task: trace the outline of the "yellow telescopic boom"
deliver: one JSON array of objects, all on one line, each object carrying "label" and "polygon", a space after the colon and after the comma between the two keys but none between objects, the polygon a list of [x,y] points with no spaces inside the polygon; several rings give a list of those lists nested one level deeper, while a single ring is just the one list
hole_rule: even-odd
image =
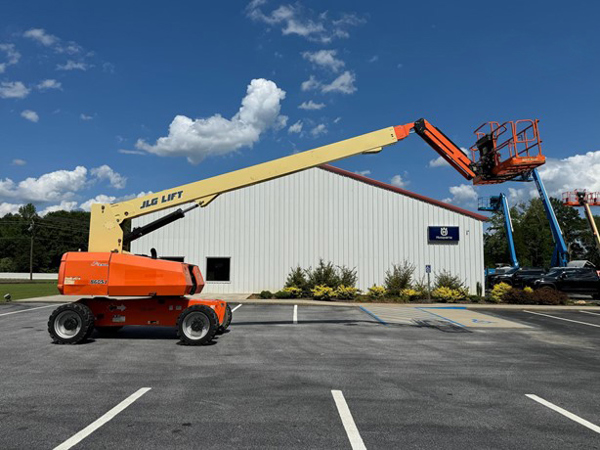
[{"label": "yellow telescopic boom", "polygon": [[359,154],[380,152],[383,148],[406,138],[413,129],[418,134],[466,178],[470,180],[476,176],[471,160],[449,139],[440,131],[423,119],[413,123],[386,128],[349,139],[242,169],[123,202],[112,204],[92,204],[88,252],[122,252],[125,244],[175,220],[184,216],[186,211],[178,210],[144,229],[137,229],[127,235],[123,232],[122,226],[125,221],[168,208],[188,203],[195,202],[197,206],[206,206],[220,194],[242,188],[331,162]]}]

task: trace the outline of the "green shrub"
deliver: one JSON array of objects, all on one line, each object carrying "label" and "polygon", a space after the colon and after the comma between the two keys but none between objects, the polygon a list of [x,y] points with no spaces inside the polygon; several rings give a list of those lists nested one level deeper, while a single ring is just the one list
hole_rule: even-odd
[{"label": "green shrub", "polygon": [[360,292],[360,290],[354,287],[350,286],[340,285],[335,291],[335,298],[345,300],[350,300],[356,298],[356,297]]},{"label": "green shrub", "polygon": [[291,296],[290,292],[283,290],[279,290],[281,291],[278,291],[274,294],[275,298],[280,299],[290,299],[291,297]]},{"label": "green shrub", "polygon": [[328,300],[334,297],[335,291],[334,289],[328,286],[324,285],[316,285],[311,291],[312,295],[315,300]]},{"label": "green shrub", "polygon": [[464,290],[460,289],[453,289],[445,286],[441,286],[433,290],[431,296],[435,299],[439,301],[446,302],[454,302],[462,300],[466,298],[466,294]]},{"label": "green shrub", "polygon": [[503,303],[520,304],[534,304],[533,294],[532,296],[533,290],[530,289],[531,292],[515,288],[510,288],[504,295],[502,299]]},{"label": "green shrub", "polygon": [[264,290],[260,292],[259,296],[263,299],[269,299],[273,298],[273,293],[267,290]]},{"label": "green shrub", "polygon": [[509,284],[505,283],[499,283],[494,286],[490,295],[490,300],[494,303],[502,303],[504,296],[513,288]]},{"label": "green shrub", "polygon": [[568,296],[564,293],[548,287],[545,287],[540,289],[535,290],[532,294],[533,300],[536,304],[545,305],[556,305],[563,304],[563,305],[568,303]]},{"label": "green shrub", "polygon": [[434,288],[438,288],[445,287],[454,290],[460,290],[465,289],[465,283],[461,281],[459,277],[453,275],[448,271],[444,270],[437,274],[435,276]]},{"label": "green shrub", "polygon": [[331,262],[325,263],[321,258],[317,267],[313,270],[309,268],[306,270],[307,278],[307,283],[310,289],[319,286],[326,286],[335,289],[340,285],[340,279],[335,266]]},{"label": "green shrub", "polygon": [[306,275],[306,271],[299,266],[291,269],[290,273],[288,275],[285,283],[285,287],[292,287],[301,288],[302,292],[308,294],[309,290],[307,277]]},{"label": "green shrub", "polygon": [[403,289],[410,288],[412,276],[416,267],[406,261],[401,264],[393,264],[391,269],[386,272],[384,283],[388,295],[400,297]]},{"label": "green shrub", "polygon": [[338,277],[340,286],[350,287],[354,288],[356,285],[358,277],[357,275],[356,268],[351,269],[345,266],[337,266],[339,272]]},{"label": "green shrub", "polygon": [[299,287],[291,286],[290,287],[286,287],[281,291],[288,293],[289,295],[288,299],[289,298],[298,298],[302,297],[303,291]]},{"label": "green shrub", "polygon": [[373,285],[372,287],[368,288],[367,297],[374,300],[384,298],[386,295],[386,290],[383,286]]},{"label": "green shrub", "polygon": [[422,293],[417,290],[409,288],[401,290],[401,296],[407,300],[408,301],[413,301],[419,299],[423,297]]}]

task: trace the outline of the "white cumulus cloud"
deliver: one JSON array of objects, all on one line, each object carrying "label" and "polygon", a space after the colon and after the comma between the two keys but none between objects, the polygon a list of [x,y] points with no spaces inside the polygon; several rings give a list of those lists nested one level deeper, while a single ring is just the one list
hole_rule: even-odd
[{"label": "white cumulus cloud", "polygon": [[22,82],[18,81],[14,82],[0,82],[0,98],[24,98],[30,93],[30,89],[25,86]]},{"label": "white cumulus cloud", "polygon": [[46,79],[42,81],[35,87],[40,90],[59,89],[59,91],[62,87],[62,83],[54,79]]},{"label": "white cumulus cloud", "polygon": [[310,52],[307,51],[302,53],[303,58],[309,61],[315,65],[324,68],[328,69],[334,72],[337,72],[345,66],[345,62],[336,57],[338,51],[334,50],[318,50],[320,51]]},{"label": "white cumulus cloud", "polygon": [[354,84],[356,80],[355,74],[349,71],[346,71],[339,76],[329,84],[323,85],[321,87],[321,91],[324,93],[333,92],[337,92],[346,94],[350,94],[354,93],[357,89]]},{"label": "white cumulus cloud", "polygon": [[100,180],[108,180],[110,185],[116,189],[123,189],[126,184],[127,178],[115,171],[108,165],[103,165],[96,168],[91,169],[92,176]]},{"label": "white cumulus cloud", "polygon": [[6,215],[7,214],[16,214],[21,206],[23,206],[21,204],[17,204],[2,202],[0,202],[0,217],[2,217]]},{"label": "white cumulus cloud", "polygon": [[317,137],[321,135],[325,134],[328,132],[327,128],[325,124],[319,124],[310,130],[310,132],[313,137]]},{"label": "white cumulus cloud", "polygon": [[456,204],[469,207],[475,207],[477,203],[478,198],[478,194],[473,185],[462,184],[457,186],[452,186],[449,188],[450,194],[453,196],[443,200],[443,202],[449,203]]},{"label": "white cumulus cloud", "polygon": [[69,60],[64,64],[58,64],[56,67],[57,70],[68,71],[74,70],[78,70],[85,71],[92,67],[91,65],[87,63],[82,61],[77,61]]},{"label": "white cumulus cloud", "polygon": [[301,90],[304,91],[308,91],[316,89],[320,87],[321,83],[312,75],[311,75],[308,80],[305,81],[301,83]]},{"label": "white cumulus cloud", "polygon": [[405,187],[410,183],[404,179],[401,175],[397,174],[392,177],[389,183],[396,187],[403,188]]},{"label": "white cumulus cloud", "polygon": [[39,116],[35,111],[29,110],[25,110],[21,112],[21,116],[26,119],[32,122],[37,123],[39,120]]},{"label": "white cumulus cloud", "polygon": [[25,32],[23,36],[31,39],[47,47],[49,47],[57,43],[58,43],[59,39],[55,36],[48,33],[42,28],[38,28],[36,29],[30,29]]},{"label": "white cumulus cloud", "polygon": [[27,162],[26,161],[22,159],[17,158],[12,160],[12,164],[18,166],[22,166],[27,164]]},{"label": "white cumulus cloud", "polygon": [[[548,194],[553,197],[561,198],[563,192],[571,191],[577,189],[584,189],[588,191],[595,192],[600,191],[600,151],[592,151],[582,154],[577,154],[562,159],[548,158],[543,166],[539,167],[538,171]],[[523,187],[517,188],[509,188],[509,199],[512,204],[529,200],[538,196],[537,191],[533,183],[522,183]]]},{"label": "white cumulus cloud", "polygon": [[281,108],[281,103],[286,94],[272,81],[264,79],[253,79],[247,88],[247,93],[238,112],[230,119],[226,119],[218,113],[208,118],[192,119],[183,115],[177,115],[170,124],[168,136],[159,138],[153,146],[142,139],[137,141],[136,148],[162,156],[186,156],[189,162],[196,164],[208,156],[226,154],[237,150],[243,147],[250,147],[259,140],[261,134],[268,129],[275,126],[281,126],[280,112]]},{"label": "white cumulus cloud", "polygon": [[91,205],[95,203],[108,204],[115,202],[116,198],[115,196],[109,196],[102,194],[101,194],[84,202],[79,206],[82,210],[86,211],[90,211],[91,209]]},{"label": "white cumulus cloud", "polygon": [[17,64],[20,59],[21,55],[15,48],[14,44],[0,44],[0,51],[6,54],[6,62],[0,63],[0,74],[5,72],[5,71],[8,66]]},{"label": "white cumulus cloud", "polygon": [[268,13],[264,13],[262,7],[268,2],[261,0],[252,0],[246,7],[247,16],[257,22],[265,23],[271,26],[280,28],[283,35],[293,35],[300,36],[314,42],[328,43],[337,38],[349,38],[349,28],[362,24],[366,21],[353,13],[346,13],[338,15],[335,19],[330,18],[327,11],[319,14],[305,8],[300,3],[279,6]]},{"label": "white cumulus cloud", "polygon": [[299,109],[308,110],[319,110],[325,107],[325,103],[318,103],[314,102],[311,100],[307,101],[309,102],[304,102],[298,106]]},{"label": "white cumulus cloud", "polygon": [[295,134],[301,133],[303,128],[303,124],[301,120],[298,121],[289,127],[288,132],[291,133],[297,133]]},{"label": "white cumulus cloud", "polygon": [[89,121],[93,119],[93,116],[87,115],[83,113],[80,114],[80,119],[84,121]]},{"label": "white cumulus cloud", "polygon": [[355,173],[362,176],[367,176],[371,174],[371,171],[369,170],[365,170],[361,171],[356,171]]},{"label": "white cumulus cloud", "polygon": [[40,212],[40,216],[44,216],[49,213],[59,211],[72,211],[78,208],[78,201],[67,201],[63,200],[58,204],[48,206]]},{"label": "white cumulus cloud", "polygon": [[450,167],[450,164],[441,156],[438,157],[429,161],[428,167],[432,168],[443,167]]}]

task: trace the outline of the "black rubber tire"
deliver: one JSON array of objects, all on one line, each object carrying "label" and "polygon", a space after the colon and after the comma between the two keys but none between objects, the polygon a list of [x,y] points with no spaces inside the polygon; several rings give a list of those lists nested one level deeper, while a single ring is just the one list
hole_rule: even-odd
[{"label": "black rubber tire", "polygon": [[224,321],[222,325],[218,327],[217,334],[223,334],[229,327],[231,323],[232,319],[232,312],[231,308],[228,303],[227,305],[226,303],[226,309]]},{"label": "black rubber tire", "polygon": [[[183,345],[187,345],[194,346],[207,344],[211,342],[216,334],[219,323],[218,317],[213,309],[205,305],[194,305],[185,309],[180,315],[177,320],[177,335]],[[186,317],[193,313],[198,313],[203,314],[208,320],[208,330],[202,337],[194,338],[186,334],[184,324]]]},{"label": "black rubber tire", "polygon": [[96,326],[95,329],[101,337],[102,336],[114,336],[124,327],[122,326]]},{"label": "black rubber tire", "polygon": [[[76,303],[78,302],[63,305],[54,310],[49,319],[48,324],[48,331],[54,343],[59,344],[67,344],[71,345],[83,342],[89,338],[94,329],[94,323],[95,319],[93,314],[89,307],[82,303]],[[71,337],[61,336],[56,328],[57,326],[56,319],[63,313],[69,311],[78,315],[81,322],[81,326],[78,332]]]}]

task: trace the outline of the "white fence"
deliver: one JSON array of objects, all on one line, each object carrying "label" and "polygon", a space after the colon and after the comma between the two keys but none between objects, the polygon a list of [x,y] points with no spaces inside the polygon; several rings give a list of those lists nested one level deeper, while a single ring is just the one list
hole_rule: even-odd
[{"label": "white fence", "polygon": [[[9,279],[30,280],[30,273],[18,273],[0,272],[0,279]],[[58,274],[56,273],[33,273],[33,280],[58,280]]]}]

